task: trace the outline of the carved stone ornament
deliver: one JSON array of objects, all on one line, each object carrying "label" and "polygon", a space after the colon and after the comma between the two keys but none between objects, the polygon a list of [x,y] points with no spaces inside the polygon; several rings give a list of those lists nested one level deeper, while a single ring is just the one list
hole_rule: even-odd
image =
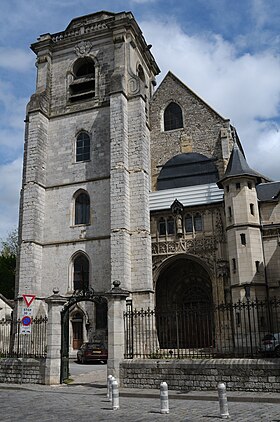
[{"label": "carved stone ornament", "polygon": [[131,77],[128,82],[129,94],[135,95],[135,94],[139,93],[140,89],[139,80],[135,77]]},{"label": "carved stone ornament", "polygon": [[83,41],[81,42],[75,46],[75,51],[77,55],[77,56],[82,57],[88,55],[92,47],[92,43],[88,41]]}]

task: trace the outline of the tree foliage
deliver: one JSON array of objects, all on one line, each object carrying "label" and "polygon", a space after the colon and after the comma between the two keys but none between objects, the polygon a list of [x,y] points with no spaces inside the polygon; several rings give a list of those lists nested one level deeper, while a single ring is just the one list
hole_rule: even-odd
[{"label": "tree foliage", "polygon": [[9,233],[6,239],[1,241],[0,260],[0,293],[4,295],[7,299],[14,299],[15,289],[15,282],[16,264],[17,254],[18,252],[17,231],[16,229]]}]

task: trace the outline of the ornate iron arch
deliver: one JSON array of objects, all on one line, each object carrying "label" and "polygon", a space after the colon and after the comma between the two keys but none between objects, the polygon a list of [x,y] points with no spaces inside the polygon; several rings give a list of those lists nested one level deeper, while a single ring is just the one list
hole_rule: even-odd
[{"label": "ornate iron arch", "polygon": [[72,307],[77,304],[81,302],[92,302],[98,304],[107,304],[107,299],[104,293],[96,292],[92,288],[88,288],[90,289],[75,291],[70,297],[66,298],[66,301],[61,311],[61,365],[60,382],[63,383],[63,381],[69,378],[69,312]]}]

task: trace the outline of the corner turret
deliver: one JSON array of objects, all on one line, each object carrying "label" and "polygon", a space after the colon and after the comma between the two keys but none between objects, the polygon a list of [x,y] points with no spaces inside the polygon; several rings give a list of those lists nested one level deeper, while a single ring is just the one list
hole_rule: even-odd
[{"label": "corner turret", "polygon": [[256,185],[269,180],[265,177],[251,168],[250,168],[243,153],[235,142],[225,174],[217,183],[218,187],[224,189],[224,197],[226,220],[226,226],[230,267],[232,297],[233,301],[240,300],[251,297],[266,298],[266,291],[263,252]]}]

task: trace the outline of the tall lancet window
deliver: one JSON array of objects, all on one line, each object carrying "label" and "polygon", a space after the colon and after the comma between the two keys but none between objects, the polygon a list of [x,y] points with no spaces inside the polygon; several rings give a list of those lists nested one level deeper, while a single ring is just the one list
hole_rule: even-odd
[{"label": "tall lancet window", "polygon": [[74,289],[75,291],[88,290],[89,284],[89,262],[86,256],[82,254],[79,254],[74,260],[74,270],[73,279]]},{"label": "tall lancet window", "polygon": [[75,202],[75,225],[85,224],[89,224],[90,222],[90,200],[89,196],[86,192],[82,192],[76,197]]}]

